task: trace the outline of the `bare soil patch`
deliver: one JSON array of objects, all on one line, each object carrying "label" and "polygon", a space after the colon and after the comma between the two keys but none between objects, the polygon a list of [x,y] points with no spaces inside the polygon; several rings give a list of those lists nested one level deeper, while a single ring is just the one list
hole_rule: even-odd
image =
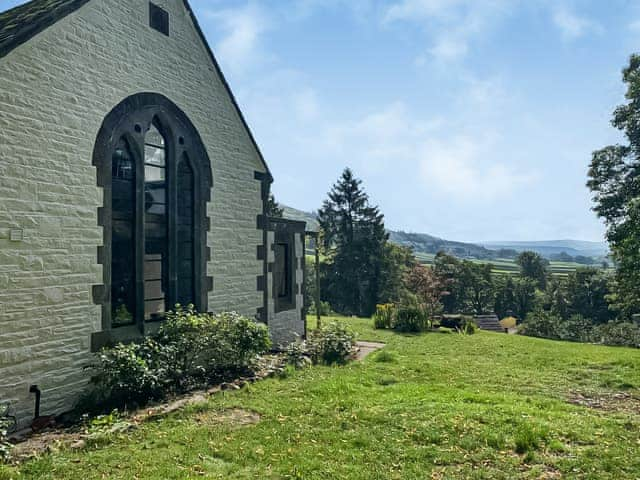
[{"label": "bare soil patch", "polygon": [[607,412],[615,412],[634,413],[640,415],[640,397],[634,395],[630,393],[622,392],[595,393],[575,392],[570,392],[567,402],[572,404]]},{"label": "bare soil patch", "polygon": [[254,425],[260,422],[261,417],[258,413],[251,411],[237,408],[216,412],[202,412],[195,416],[195,421],[201,424],[216,426],[214,425],[228,425],[240,427],[250,425]]}]

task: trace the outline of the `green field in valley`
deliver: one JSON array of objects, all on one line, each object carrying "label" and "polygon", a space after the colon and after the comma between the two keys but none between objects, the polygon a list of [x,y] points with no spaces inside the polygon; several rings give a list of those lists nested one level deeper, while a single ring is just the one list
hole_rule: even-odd
[{"label": "green field in valley", "polygon": [[[486,260],[470,259],[473,263],[484,264],[491,263],[494,267],[492,271],[497,274],[515,275],[519,273],[519,267],[515,262],[515,260],[509,259]],[[551,261],[549,267],[550,273],[556,276],[565,276],[579,268],[584,268],[586,265],[570,262],[565,262]],[[414,254],[420,262],[427,265],[432,265],[435,258],[435,254],[420,253],[419,252]]]},{"label": "green field in valley", "polygon": [[371,319],[347,319],[363,339],[386,342],[386,347],[363,361],[342,367],[314,367],[254,384],[243,390],[215,395],[208,400],[129,431],[90,441],[84,449],[54,451],[19,467],[0,467],[0,479],[84,479],[337,479],[360,480],[415,479],[640,479],[640,350],[560,342],[484,332],[470,336],[447,333],[404,335],[371,329]]}]

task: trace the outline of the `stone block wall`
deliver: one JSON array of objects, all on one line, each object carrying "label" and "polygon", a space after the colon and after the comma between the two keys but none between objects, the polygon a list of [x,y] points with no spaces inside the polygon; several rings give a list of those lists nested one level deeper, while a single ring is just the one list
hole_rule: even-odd
[{"label": "stone block wall", "polygon": [[207,274],[213,277],[214,287],[208,298],[210,311],[235,310],[252,318],[264,300],[256,287],[256,277],[262,274],[263,263],[257,259],[256,250],[263,240],[255,219],[262,211],[261,184],[253,178],[256,171],[265,172],[264,166],[181,0],[153,0],[170,14],[170,37],[149,28],[148,2],[136,0],[93,0],[0,59],[0,402],[9,402],[23,427],[32,418],[34,398],[27,390],[35,383],[42,389],[42,415],[54,414],[70,409],[88,381],[83,368],[90,359],[90,337],[101,328],[100,308],[92,302],[92,285],[102,284],[102,268],[97,262],[97,250],[103,240],[96,213],[103,203],[101,189],[96,186],[96,172],[92,164],[93,145],[105,116],[126,97],[141,92],[155,92],[167,97],[186,113],[201,135],[212,163],[213,189],[207,211],[212,223],[207,242],[213,252]]},{"label": "stone block wall", "polygon": [[[304,233],[296,233],[293,235],[294,241],[294,260],[295,270],[293,278],[294,305],[292,309],[279,312],[276,312],[273,296],[273,273],[268,273],[269,298],[268,305],[268,324],[274,347],[282,348],[293,342],[302,338],[305,332],[304,303],[304,264],[305,260],[304,243]],[[268,259],[269,263],[275,262],[273,247],[275,240],[275,233],[270,231],[267,238],[268,250],[269,254]]]}]

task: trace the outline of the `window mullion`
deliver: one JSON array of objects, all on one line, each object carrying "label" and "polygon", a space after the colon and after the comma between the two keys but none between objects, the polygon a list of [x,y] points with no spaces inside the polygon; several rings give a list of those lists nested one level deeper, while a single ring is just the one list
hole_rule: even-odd
[{"label": "window mullion", "polygon": [[167,168],[168,224],[168,253],[168,272],[169,276],[168,295],[168,309],[171,310],[175,306],[177,299],[177,287],[178,266],[176,261],[178,255],[177,208],[177,182],[178,148],[177,142],[173,142],[173,138],[168,141],[167,158]]},{"label": "window mullion", "polygon": [[136,185],[135,202],[135,242],[136,246],[135,255],[136,289],[136,322],[141,333],[145,334],[144,282],[145,235],[145,173],[144,138],[137,140],[136,149],[140,154],[136,155],[136,171],[140,173],[135,178]]}]

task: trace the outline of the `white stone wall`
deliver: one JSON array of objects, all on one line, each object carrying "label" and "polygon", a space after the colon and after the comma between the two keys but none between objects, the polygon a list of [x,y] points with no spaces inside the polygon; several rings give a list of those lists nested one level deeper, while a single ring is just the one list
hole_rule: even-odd
[{"label": "white stone wall", "polygon": [[[301,338],[305,331],[303,314],[304,304],[304,294],[295,294],[295,308],[293,309],[276,313],[273,298],[273,275],[269,272],[267,284],[269,289],[269,319],[268,323],[270,332],[274,347],[278,348],[282,348],[295,341]],[[295,264],[297,265],[294,277],[294,292],[303,292],[304,270],[304,239],[302,234],[295,234]],[[274,242],[274,232],[268,232],[268,240],[269,262],[275,261],[272,246]],[[302,265],[303,268],[298,267]]]},{"label": "white stone wall", "polygon": [[213,183],[212,200],[207,209],[212,223],[207,243],[213,250],[208,272],[214,279],[214,290],[209,297],[209,310],[236,310],[253,318],[262,303],[262,293],[257,291],[256,277],[262,274],[262,263],[256,259],[257,246],[262,243],[262,232],[256,229],[256,216],[262,212],[260,185],[253,173],[265,169],[195,29],[181,0],[153,0],[170,13],[170,38],[149,28],[147,0],[94,0],[0,59],[0,402],[10,401],[23,426],[32,417],[34,398],[27,391],[33,383],[42,389],[42,415],[57,413],[70,409],[88,379],[82,369],[90,359],[90,336],[101,328],[100,307],[92,304],[91,285],[102,284],[102,268],[97,263],[97,247],[102,244],[102,231],[97,222],[97,210],[102,204],[102,190],[96,187],[96,172],[92,164],[92,152],[97,133],[106,115],[126,97],[143,91],[164,94],[182,109],[199,131],[212,161]]}]

